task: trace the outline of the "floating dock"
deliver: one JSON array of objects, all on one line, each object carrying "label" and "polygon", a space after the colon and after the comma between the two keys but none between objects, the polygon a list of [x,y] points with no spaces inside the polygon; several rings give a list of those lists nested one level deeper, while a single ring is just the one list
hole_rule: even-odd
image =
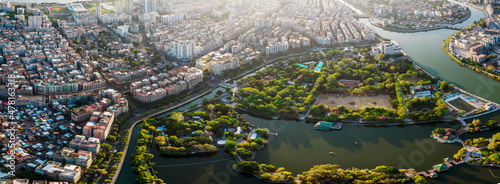
[{"label": "floating dock", "polygon": [[333,127],[332,128],[332,129],[337,130],[338,130],[342,129],[343,123],[335,123]]},{"label": "floating dock", "polygon": [[319,130],[327,131],[334,130],[338,130],[342,129],[343,123],[337,123],[324,121],[320,121],[315,124],[314,129]]}]

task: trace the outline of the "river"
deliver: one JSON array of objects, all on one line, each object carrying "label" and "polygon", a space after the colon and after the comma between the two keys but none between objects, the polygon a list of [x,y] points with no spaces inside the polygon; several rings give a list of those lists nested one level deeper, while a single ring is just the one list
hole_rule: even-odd
[{"label": "river", "polygon": [[[446,123],[433,123],[425,125],[420,125],[400,127],[370,127],[351,125],[346,125],[341,131],[325,132],[312,130],[313,125],[300,121],[268,120],[246,115],[248,121],[259,126],[268,128],[273,132],[279,133],[278,137],[270,136],[268,148],[261,151],[257,151],[254,160],[263,163],[284,167],[295,175],[307,170],[316,164],[338,164],[344,168],[356,167],[363,168],[373,168],[379,165],[390,165],[402,168],[414,168],[418,171],[431,169],[432,165],[441,163],[443,158],[452,156],[461,148],[461,144],[441,144],[429,137],[432,130],[437,127],[458,127],[458,125],[450,125]],[[386,31],[369,24],[367,19],[359,20],[368,25],[383,37],[392,39],[398,42],[403,49],[409,56],[432,74],[461,88],[482,97],[500,103],[500,95],[493,95],[500,90],[500,83],[456,64],[441,49],[442,41],[457,31],[446,29],[415,33],[399,33]],[[155,168],[158,172],[158,177],[169,183],[181,184],[186,183],[259,183],[258,179],[235,173],[230,167],[235,163],[228,154],[223,151],[211,156],[199,156],[187,158],[165,158],[158,155],[157,151],[153,149]],[[439,174],[438,178],[430,181],[434,183],[496,183],[500,180],[492,176],[487,168],[474,167],[465,165],[452,167],[449,171]],[[131,142],[122,171],[116,183],[131,183],[136,177],[130,166],[131,155],[135,152],[139,127],[135,127]],[[482,12],[469,6],[471,10],[471,18],[460,24],[465,26],[485,16]],[[484,122],[490,119],[500,120],[500,112],[479,118]],[[490,136],[495,133],[490,131],[471,135],[467,134],[463,138],[470,138],[482,136]],[[192,104],[200,103],[201,98],[176,110],[184,110]],[[495,175],[500,176],[500,168],[491,170]],[[331,156],[327,152],[336,152],[335,156]]]}]

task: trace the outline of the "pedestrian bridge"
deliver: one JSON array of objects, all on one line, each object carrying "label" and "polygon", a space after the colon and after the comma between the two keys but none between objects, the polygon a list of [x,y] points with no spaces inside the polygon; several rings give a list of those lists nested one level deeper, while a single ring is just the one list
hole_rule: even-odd
[{"label": "pedestrian bridge", "polygon": [[237,85],[226,83],[220,83],[219,85],[222,87],[226,87],[235,88],[237,87]]},{"label": "pedestrian bridge", "polygon": [[467,27],[463,26],[448,24],[443,24],[443,25],[445,28],[454,29],[461,30],[459,29],[464,29]]}]

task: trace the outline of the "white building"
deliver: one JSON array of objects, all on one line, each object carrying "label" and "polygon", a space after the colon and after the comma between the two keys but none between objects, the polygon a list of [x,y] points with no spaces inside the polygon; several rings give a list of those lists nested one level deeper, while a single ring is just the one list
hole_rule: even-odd
[{"label": "white building", "polygon": [[144,0],[144,13],[155,12],[156,10],[156,0]]},{"label": "white building", "polygon": [[129,29],[129,25],[120,25],[122,26],[118,26],[117,29],[117,33],[121,36],[123,37],[127,34]]},{"label": "white building", "polygon": [[134,11],[134,0],[126,0],[126,8],[125,6],[126,10],[124,10],[128,13],[133,13]]},{"label": "white building", "polygon": [[119,14],[123,13],[123,4],[119,3],[117,5],[116,3],[115,9],[117,14]]},{"label": "white building", "polygon": [[38,28],[42,27],[42,16],[29,16],[28,19],[28,25],[29,27]]},{"label": "white building", "polygon": [[179,13],[181,14],[176,14],[162,15],[161,17],[162,23],[167,24],[173,24],[181,22],[185,20],[191,20],[191,15],[187,14]]},{"label": "white building", "polygon": [[17,14],[24,14],[25,13],[25,9],[23,8],[17,8]]},{"label": "white building", "polygon": [[182,60],[187,60],[191,59],[194,55],[194,51],[195,45],[194,41],[175,41],[174,43],[175,57]]},{"label": "white building", "polygon": [[95,8],[95,12],[97,17],[99,18],[101,15],[101,6],[99,3]]},{"label": "white building", "polygon": [[376,46],[372,47],[372,53],[375,57],[378,53],[382,53],[386,55],[391,55],[398,54],[402,53],[402,49],[396,42],[392,41],[384,41],[382,42]]}]

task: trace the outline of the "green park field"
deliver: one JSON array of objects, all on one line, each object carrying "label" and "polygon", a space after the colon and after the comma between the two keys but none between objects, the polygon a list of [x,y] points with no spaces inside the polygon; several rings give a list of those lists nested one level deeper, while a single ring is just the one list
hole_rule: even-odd
[{"label": "green park field", "polygon": [[65,7],[51,7],[50,9],[52,14],[55,15],[61,15],[68,14],[70,13],[68,9]]}]

